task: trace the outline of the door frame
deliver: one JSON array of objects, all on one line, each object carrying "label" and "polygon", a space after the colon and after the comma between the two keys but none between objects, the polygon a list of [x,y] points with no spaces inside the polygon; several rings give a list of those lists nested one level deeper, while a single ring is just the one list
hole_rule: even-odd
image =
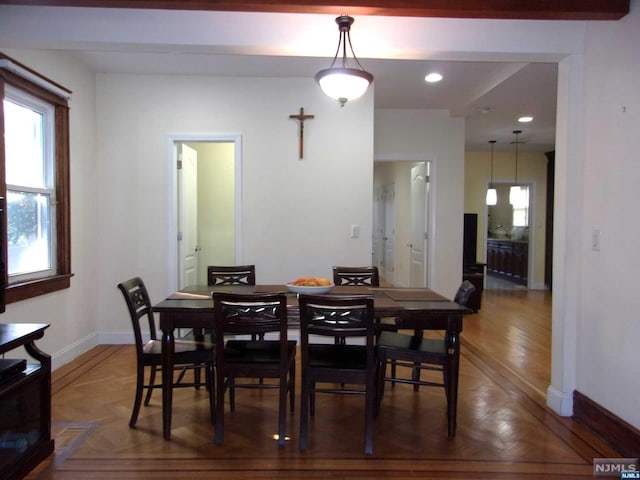
[{"label": "door frame", "polygon": [[[425,273],[425,284],[427,288],[430,287],[435,274],[434,270],[435,268],[433,260],[434,244],[436,233],[436,228],[434,214],[435,211],[434,206],[437,195],[437,186],[436,182],[437,170],[437,164],[435,156],[419,155],[393,154],[386,154],[384,155],[374,155],[374,162],[401,162],[424,163],[429,164],[430,187],[426,195],[425,200],[427,204],[425,224],[428,232],[428,237],[426,241],[426,247],[425,260],[426,264]],[[395,270],[395,261],[394,263],[394,272]]]},{"label": "door frame", "polygon": [[234,214],[235,226],[235,260],[237,264],[243,264],[242,239],[242,137],[241,133],[167,133],[166,138],[166,165],[168,169],[168,176],[169,182],[167,200],[168,224],[169,265],[168,272],[168,283],[171,291],[176,291],[178,287],[178,200],[177,143],[234,143],[235,210]]}]

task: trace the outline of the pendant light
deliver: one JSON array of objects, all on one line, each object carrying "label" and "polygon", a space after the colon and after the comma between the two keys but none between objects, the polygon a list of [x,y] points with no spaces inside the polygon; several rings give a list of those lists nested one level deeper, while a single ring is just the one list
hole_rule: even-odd
[{"label": "pendant light", "polygon": [[[352,17],[344,15],[336,18],[335,20],[339,28],[339,41],[335,56],[329,68],[319,71],[315,76],[316,80],[325,94],[338,101],[342,107],[347,101],[356,99],[363,95],[369,86],[373,81],[373,75],[363,69],[354,53],[350,38],[350,28],[354,21]],[[347,42],[353,59],[359,68],[353,68],[348,66],[347,52]],[[337,65],[335,64],[342,48],[342,61]]]},{"label": "pendant light", "polygon": [[514,130],[513,132],[515,135],[515,175],[514,184],[511,186],[509,196],[509,203],[514,206],[519,205],[521,189],[518,183],[518,146],[519,142],[518,137],[522,130]]},{"label": "pendant light", "polygon": [[489,186],[487,190],[486,199],[486,205],[497,205],[497,191],[495,187],[494,189],[493,182],[493,168],[494,146],[497,140],[490,140],[489,142],[491,145],[491,178]]}]

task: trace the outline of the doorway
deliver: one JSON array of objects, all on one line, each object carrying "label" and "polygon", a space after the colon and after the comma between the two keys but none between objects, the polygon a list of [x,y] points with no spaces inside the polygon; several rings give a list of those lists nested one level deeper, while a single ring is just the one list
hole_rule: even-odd
[{"label": "doorway", "polygon": [[172,215],[170,232],[171,250],[175,256],[171,263],[170,281],[172,288],[179,289],[189,285],[206,284],[207,265],[230,265],[242,263],[241,240],[241,137],[237,135],[219,135],[205,136],[177,135],[169,138],[169,153],[173,175]]},{"label": "doorway", "polygon": [[375,161],[374,168],[373,248],[373,264],[379,267],[381,276],[387,282],[399,287],[425,287],[429,285],[429,237],[428,233],[430,213],[429,202],[430,190],[429,161],[416,161],[398,160],[396,161]]},{"label": "doorway", "polygon": [[535,239],[530,234],[530,227],[533,223],[532,217],[533,213],[531,196],[534,192],[531,185],[525,184],[514,186],[509,183],[494,182],[491,186],[496,189],[497,201],[495,205],[487,206],[487,241],[486,250],[487,268],[485,284],[485,289],[525,289],[529,287],[532,271],[531,266],[531,246]]}]

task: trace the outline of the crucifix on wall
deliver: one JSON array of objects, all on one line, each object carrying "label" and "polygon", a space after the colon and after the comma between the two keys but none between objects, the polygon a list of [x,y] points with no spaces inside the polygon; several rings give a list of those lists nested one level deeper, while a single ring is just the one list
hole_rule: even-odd
[{"label": "crucifix on wall", "polygon": [[304,120],[314,119],[314,115],[304,115],[304,108],[300,107],[300,114],[293,114],[288,117],[291,119],[295,119],[300,122],[299,133],[299,157],[301,160],[304,156]]}]

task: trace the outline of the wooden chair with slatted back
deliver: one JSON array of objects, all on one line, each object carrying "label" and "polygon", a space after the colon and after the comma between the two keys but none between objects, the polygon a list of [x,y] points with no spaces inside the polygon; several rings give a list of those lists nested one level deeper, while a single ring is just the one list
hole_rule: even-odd
[{"label": "wooden chair with slatted back", "polygon": [[[452,439],[455,435],[456,427],[460,345],[459,334],[463,328],[461,314],[449,315],[440,315],[425,322],[420,315],[407,310],[397,318],[397,328],[414,330],[413,335],[397,332],[383,331],[378,339],[377,352],[380,364],[378,386],[378,403],[384,395],[385,382],[412,384],[416,392],[420,386],[432,386],[444,388],[447,402],[448,437]],[[466,279],[458,289],[454,300],[462,306],[466,306],[476,288]],[[423,334],[424,330],[439,331],[443,334],[434,338],[425,338]],[[440,372],[441,380],[431,377],[421,378],[421,372]],[[398,375],[401,371],[396,367],[407,367],[411,377]],[[392,366],[391,376],[386,376],[387,363]]]},{"label": "wooden chair with slatted back", "polygon": [[[301,390],[299,450],[303,451],[307,450],[309,441],[309,417],[316,414],[316,394],[321,393],[346,394],[361,394],[365,395],[364,422],[364,453],[370,456],[373,452],[373,423],[376,409],[377,379],[377,365],[375,353],[375,334],[373,300],[370,296],[336,296],[299,294],[302,385]],[[328,343],[317,340],[321,337],[340,337],[345,339],[344,343]],[[353,340],[359,340],[361,344],[356,344]]]},{"label": "wooden chair with slatted back", "polygon": [[243,284],[248,285],[256,285],[255,265],[239,265],[237,266],[207,266],[207,279],[208,285],[214,286],[217,285],[239,285]]},{"label": "wooden chair with slatted back", "polygon": [[[285,446],[287,421],[286,414],[287,393],[289,393],[290,410],[293,414],[295,406],[296,340],[288,340],[288,322],[286,294],[246,294],[213,292],[214,314],[213,320],[216,342],[216,380],[217,386],[215,443],[219,445],[223,443],[225,394],[228,390],[231,411],[235,411],[235,389],[240,388],[279,388],[278,415],[278,445]],[[260,382],[240,383],[236,380],[258,378]],[[275,340],[263,339],[269,332],[279,337]]]},{"label": "wooden chair with slatted back", "polygon": [[368,285],[374,287],[379,287],[379,272],[376,266],[355,267],[347,266],[333,266],[333,280],[335,285]]},{"label": "wooden chair with slatted back", "polygon": [[[149,295],[145,285],[141,278],[135,277],[117,285],[124,297],[128,309],[134,332],[136,355],[136,389],[133,409],[129,424],[130,428],[136,425],[142,401],[143,393],[146,389],[145,406],[149,404],[153,390],[162,388],[162,383],[155,383],[156,375],[160,370],[162,365],[162,348],[161,341],[157,336],[155,320]],[[214,344],[210,337],[203,335],[183,337],[175,339],[175,348],[173,361],[177,376],[171,388],[186,387],[200,387],[199,374],[194,382],[184,382],[185,371],[190,370],[200,371],[205,368],[205,383],[208,390],[212,423],[215,415],[215,385],[213,381],[214,361]],[[149,380],[145,384],[145,371],[148,366],[150,371]],[[147,327],[147,332],[143,332],[143,325]]]}]

